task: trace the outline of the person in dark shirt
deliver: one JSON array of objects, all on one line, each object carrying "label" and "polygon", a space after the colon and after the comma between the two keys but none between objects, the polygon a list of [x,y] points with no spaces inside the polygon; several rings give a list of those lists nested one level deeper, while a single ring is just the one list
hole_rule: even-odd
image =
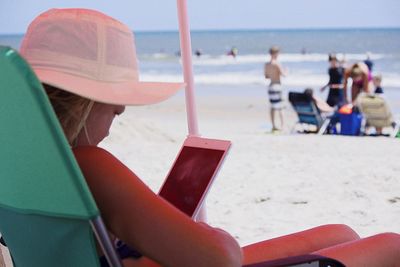
[{"label": "person in dark shirt", "polygon": [[364,62],[367,66],[370,72],[372,72],[374,64],[372,60],[371,59],[371,55],[368,51],[366,55],[367,57],[364,61]]},{"label": "person in dark shirt", "polygon": [[336,55],[330,53],[329,58],[330,67],[328,71],[329,77],[329,81],[326,85],[321,88],[321,92],[325,90],[327,86],[328,88],[329,86],[329,91],[327,101],[328,104],[333,107],[337,106],[339,107],[344,104],[345,100],[343,86],[344,69],[343,67],[339,65]]}]

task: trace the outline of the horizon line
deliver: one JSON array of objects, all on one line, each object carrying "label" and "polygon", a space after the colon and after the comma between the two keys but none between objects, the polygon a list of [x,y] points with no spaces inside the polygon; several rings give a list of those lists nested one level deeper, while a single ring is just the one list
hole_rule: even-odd
[{"label": "horizon line", "polygon": [[[191,29],[190,31],[194,33],[209,32],[223,32],[246,31],[255,31],[253,32],[260,31],[319,31],[324,30],[328,31],[341,30],[350,30],[348,31],[355,30],[400,30],[400,26],[369,26],[367,27],[361,26],[359,27],[313,27],[283,28],[285,27],[279,28],[236,28],[214,29]],[[158,30],[150,29],[145,29],[143,30],[135,30],[134,33],[177,33],[180,31],[177,29],[162,29]],[[3,32],[5,33],[0,32],[0,36],[15,35],[24,35],[26,32]]]}]

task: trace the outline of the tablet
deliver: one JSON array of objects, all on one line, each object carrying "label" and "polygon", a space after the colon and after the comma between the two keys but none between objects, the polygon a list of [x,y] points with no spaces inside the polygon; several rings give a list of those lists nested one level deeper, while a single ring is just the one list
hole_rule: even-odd
[{"label": "tablet", "polygon": [[195,218],[201,207],[207,193],[231,145],[231,141],[211,139],[206,138],[189,136],[184,142],[181,149],[162,186],[159,195],[189,216]]}]

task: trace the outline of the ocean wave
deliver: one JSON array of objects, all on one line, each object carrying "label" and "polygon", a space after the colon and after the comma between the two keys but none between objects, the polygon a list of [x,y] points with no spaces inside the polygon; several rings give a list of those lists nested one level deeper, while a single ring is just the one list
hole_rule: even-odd
[{"label": "ocean wave", "polygon": [[[244,85],[248,84],[259,85],[267,85],[268,81],[264,79],[261,73],[249,72],[222,72],[214,74],[211,73],[207,74],[199,74],[194,76],[195,84],[214,85]],[[289,86],[308,86],[319,87],[325,85],[328,81],[328,77],[326,74],[308,73],[292,73],[286,77],[282,78],[282,84]],[[141,73],[141,79],[145,81],[181,82],[183,78],[181,74],[164,74],[151,72],[153,73]],[[400,75],[393,73],[383,73],[383,87],[393,87],[400,88]]]},{"label": "ocean wave", "polygon": [[[259,85],[267,85],[268,81],[263,78],[262,73],[254,72],[221,72],[217,73],[198,74],[193,77],[196,84],[213,85],[244,85],[248,84]],[[314,87],[320,87],[324,85],[328,82],[328,75],[324,74],[296,72],[298,73],[291,73],[286,77],[282,77],[282,83],[287,86]],[[184,77],[180,74],[169,74],[155,73],[153,72],[149,73],[141,73],[141,80],[148,81],[182,82]],[[383,79],[382,85],[385,87],[393,87],[400,88],[400,75],[393,73],[382,73]]]},{"label": "ocean wave", "polygon": [[[217,66],[241,64],[265,63],[271,59],[268,55],[260,54],[252,54],[238,55],[235,59],[232,56],[224,55],[215,56],[206,54],[199,57],[193,56],[193,65],[202,66]],[[284,53],[280,55],[280,62],[284,63],[319,62],[328,62],[328,54],[318,53],[310,53],[306,54],[296,53]],[[156,53],[154,54],[140,55],[140,60],[153,61],[174,60],[179,61],[180,59],[178,56],[165,53]],[[337,54],[339,60],[344,60],[348,62],[361,61],[366,59],[366,54]],[[386,54],[371,54],[370,56],[372,60],[377,60],[394,57],[392,55]]]}]

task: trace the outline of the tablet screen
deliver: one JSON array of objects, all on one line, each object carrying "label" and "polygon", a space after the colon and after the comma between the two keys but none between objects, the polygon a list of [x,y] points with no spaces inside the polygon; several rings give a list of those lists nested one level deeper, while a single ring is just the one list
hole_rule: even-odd
[{"label": "tablet screen", "polygon": [[183,147],[170,172],[159,194],[161,196],[189,216],[192,217],[211,181],[218,169],[218,167],[226,151],[224,150],[196,147],[184,146]]}]

